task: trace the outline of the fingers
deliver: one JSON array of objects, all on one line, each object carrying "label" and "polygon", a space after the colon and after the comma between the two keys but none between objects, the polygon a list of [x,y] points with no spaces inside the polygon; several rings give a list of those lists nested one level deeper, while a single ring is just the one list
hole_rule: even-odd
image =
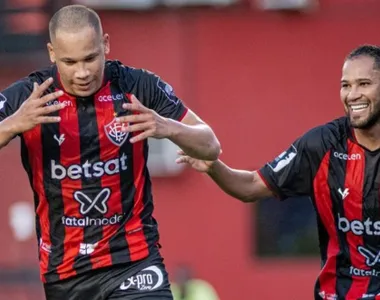
[{"label": "fingers", "polygon": [[39,98],[49,87],[53,82],[53,78],[48,78],[48,79],[44,81],[41,85],[37,85],[39,84],[35,82],[33,84],[33,89],[32,96],[35,96],[32,98]]},{"label": "fingers", "polygon": [[128,110],[138,112],[145,112],[149,111],[149,109],[143,105],[141,103],[134,95],[130,95],[129,98],[131,102],[132,103],[124,103],[122,107],[126,110]]},{"label": "fingers", "polygon": [[155,124],[147,123],[136,123],[138,124],[130,125],[126,126],[122,128],[122,131],[125,132],[134,132],[143,131],[151,129],[153,130],[151,126]]},{"label": "fingers", "polygon": [[177,150],[177,154],[180,155],[184,155],[182,156],[186,155],[184,151],[182,149],[178,149],[180,150]]},{"label": "fingers", "polygon": [[142,133],[131,138],[130,141],[131,143],[135,143],[146,139],[151,136],[152,136],[153,131],[149,130],[148,131],[142,132]]},{"label": "fingers", "polygon": [[178,158],[174,161],[178,164],[185,163],[190,163],[191,159],[189,156],[182,156]]},{"label": "fingers", "polygon": [[37,123],[40,124],[53,123],[57,123],[61,121],[61,118],[59,117],[52,117],[46,116],[42,116],[37,118]]},{"label": "fingers", "polygon": [[37,111],[38,115],[47,115],[51,113],[55,112],[64,108],[65,108],[65,105],[62,103],[58,104],[49,106],[45,106],[40,108],[39,107]]},{"label": "fingers", "polygon": [[135,123],[149,121],[154,119],[154,117],[150,114],[138,114],[136,115],[129,115],[121,117],[116,118],[116,122],[123,123]]},{"label": "fingers", "polygon": [[64,94],[63,91],[58,91],[46,95],[39,99],[40,106],[41,105],[43,105],[60,97]]}]

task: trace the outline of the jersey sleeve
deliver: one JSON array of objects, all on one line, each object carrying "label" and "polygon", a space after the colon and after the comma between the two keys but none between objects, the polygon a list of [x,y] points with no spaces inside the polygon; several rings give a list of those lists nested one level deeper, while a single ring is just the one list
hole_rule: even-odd
[{"label": "jersey sleeve", "polygon": [[173,119],[179,121],[186,115],[187,109],[181,99],[177,97],[172,86],[168,83],[155,74],[150,72],[146,71],[146,87],[149,92],[150,96],[146,100],[146,106],[151,109],[155,111],[160,115],[164,117]]},{"label": "jersey sleeve", "polygon": [[276,196],[283,200],[287,198],[299,196],[312,196],[313,192],[313,179],[324,153],[326,152],[324,148],[326,144],[323,140],[323,130],[321,126],[310,131],[292,143],[287,150],[284,151],[273,160],[264,165],[258,172],[263,180]]},{"label": "jersey sleeve", "polygon": [[19,108],[24,101],[28,98],[31,91],[30,83],[26,80],[21,80],[5,88],[4,90],[0,91],[0,122],[15,113]]}]

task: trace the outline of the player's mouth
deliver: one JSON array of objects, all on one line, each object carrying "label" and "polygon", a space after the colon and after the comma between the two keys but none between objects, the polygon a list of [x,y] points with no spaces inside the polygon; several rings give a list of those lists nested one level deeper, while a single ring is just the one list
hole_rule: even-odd
[{"label": "player's mouth", "polygon": [[351,113],[356,114],[360,114],[364,112],[365,112],[365,111],[369,106],[369,104],[367,103],[359,103],[357,104],[353,104],[349,105],[349,106]]},{"label": "player's mouth", "polygon": [[80,89],[78,90],[86,91],[90,88],[91,82],[91,81],[86,83],[76,84],[76,86]]}]

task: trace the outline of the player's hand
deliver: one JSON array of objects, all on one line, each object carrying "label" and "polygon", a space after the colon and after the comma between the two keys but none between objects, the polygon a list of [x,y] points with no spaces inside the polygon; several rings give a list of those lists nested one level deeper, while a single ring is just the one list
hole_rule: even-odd
[{"label": "player's hand", "polygon": [[153,110],[146,107],[133,95],[131,95],[130,98],[131,103],[123,103],[123,109],[133,112],[135,114],[124,116],[118,117],[116,120],[121,123],[129,125],[123,127],[122,131],[127,132],[138,132],[140,133],[130,139],[130,142],[133,143],[146,139],[149,137],[160,139],[165,138],[169,136],[169,128],[168,123],[166,118],[162,117]]},{"label": "player's hand", "polygon": [[178,150],[179,157],[176,159],[176,163],[179,164],[187,164],[189,165],[196,170],[200,172],[204,172],[207,173],[210,169],[215,161],[206,161],[193,158],[187,155],[186,154],[183,150]]},{"label": "player's hand", "polygon": [[30,96],[11,117],[15,133],[18,134],[29,130],[35,127],[36,125],[46,123],[55,123],[60,121],[60,117],[54,116],[48,116],[52,113],[61,109],[65,107],[64,104],[58,104],[47,106],[46,104],[51,101],[54,100],[63,95],[63,91],[59,91],[42,96],[43,94],[49,87],[53,82],[53,78],[49,78],[44,82],[40,85],[35,82],[33,86],[33,90]]}]

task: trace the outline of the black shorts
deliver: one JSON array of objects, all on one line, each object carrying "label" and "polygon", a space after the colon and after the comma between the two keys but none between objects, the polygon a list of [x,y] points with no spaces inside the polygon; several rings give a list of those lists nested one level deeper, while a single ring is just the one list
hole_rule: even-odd
[{"label": "black shorts", "polygon": [[45,295],[47,300],[133,300],[137,299],[142,300],[173,300],[168,275],[163,260],[157,250],[157,254],[154,254],[143,260],[125,265],[121,265],[99,269],[82,274],[68,279],[53,283],[44,284]]}]

